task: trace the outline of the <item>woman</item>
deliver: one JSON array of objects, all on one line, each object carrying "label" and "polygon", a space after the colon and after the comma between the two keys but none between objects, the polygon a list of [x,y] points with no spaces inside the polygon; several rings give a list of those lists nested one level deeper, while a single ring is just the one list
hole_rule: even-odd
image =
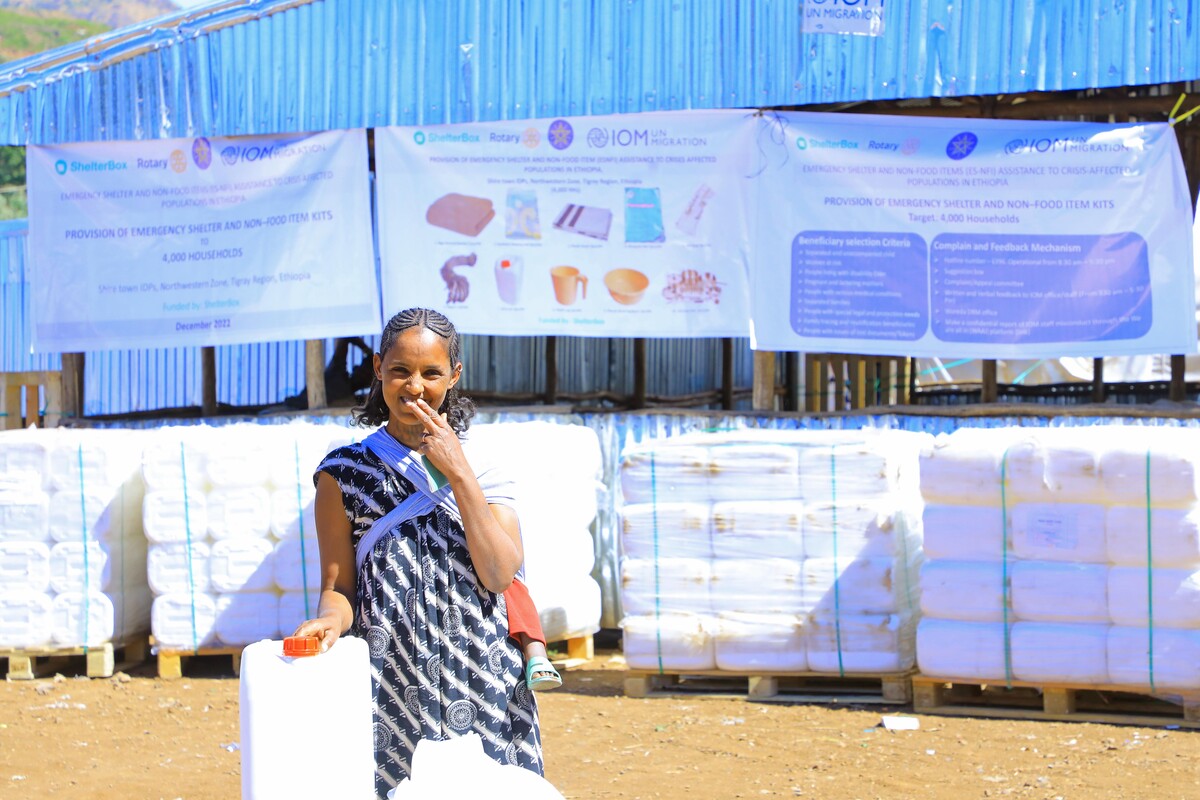
[{"label": "woman", "polygon": [[412,309],[396,314],[385,327],[379,353],[374,356],[375,380],[364,406],[355,412],[355,422],[364,425],[386,424],[362,442],[332,451],[317,469],[316,519],[323,575],[317,618],[303,623],[295,633],[320,637],[324,650],[349,629],[370,644],[375,694],[376,792],[382,797],[409,773],[412,754],[420,738],[443,739],[473,731],[481,735],[486,753],[496,760],[543,772],[536,703],[523,678],[521,653],[509,634],[503,595],[522,565],[523,555],[512,486],[499,469],[470,461],[461,440],[475,409],[455,388],[462,374],[460,338],[450,320],[434,310]]}]

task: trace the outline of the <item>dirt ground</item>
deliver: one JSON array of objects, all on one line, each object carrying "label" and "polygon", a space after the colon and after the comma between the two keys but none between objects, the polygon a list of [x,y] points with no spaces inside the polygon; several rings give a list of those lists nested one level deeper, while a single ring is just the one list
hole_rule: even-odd
[{"label": "dirt ground", "polygon": [[[539,695],[547,777],[567,798],[660,798],[665,799],[785,797],[828,798],[1200,798],[1200,732],[1127,726],[918,716],[919,731],[889,731],[880,726],[882,714],[907,713],[904,708],[756,702],[725,696],[626,698],[623,691],[625,664],[618,651],[604,650],[590,663],[567,673],[564,688]],[[0,798],[141,798],[171,800],[224,800],[239,797],[238,685],[228,657],[190,660],[181,681],[160,681],[151,662],[108,679],[57,677],[0,685]]]}]

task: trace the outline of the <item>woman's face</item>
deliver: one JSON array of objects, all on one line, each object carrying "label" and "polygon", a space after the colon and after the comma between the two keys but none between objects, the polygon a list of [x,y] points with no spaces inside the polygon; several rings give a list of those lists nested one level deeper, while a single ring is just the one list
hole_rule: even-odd
[{"label": "woman's face", "polygon": [[420,420],[408,407],[409,402],[422,398],[432,409],[439,410],[448,390],[458,382],[463,365],[450,363],[447,340],[420,325],[401,331],[389,351],[374,356],[375,373],[381,382],[383,398],[392,419],[405,424],[417,424]]}]

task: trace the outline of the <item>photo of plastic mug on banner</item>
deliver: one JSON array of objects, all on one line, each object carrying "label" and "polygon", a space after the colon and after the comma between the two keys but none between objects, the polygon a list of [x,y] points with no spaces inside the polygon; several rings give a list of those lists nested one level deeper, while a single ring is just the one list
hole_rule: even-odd
[{"label": "photo of plastic mug on banner", "polygon": [[750,157],[746,138],[755,130],[744,111],[659,113],[405,128],[382,128],[375,131],[383,308],[423,305],[448,313],[462,331],[476,334],[692,337],[749,335],[746,219],[740,194]]}]

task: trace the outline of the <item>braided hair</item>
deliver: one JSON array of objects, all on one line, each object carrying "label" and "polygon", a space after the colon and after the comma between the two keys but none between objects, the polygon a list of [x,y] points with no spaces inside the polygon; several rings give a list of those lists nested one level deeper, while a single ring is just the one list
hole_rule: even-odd
[{"label": "braided hair", "polygon": [[[384,327],[379,348],[380,355],[388,353],[401,333],[411,328],[422,327],[446,340],[449,360],[452,367],[461,361],[461,339],[453,323],[445,316],[437,311],[423,308],[411,308],[395,314]],[[379,377],[373,377],[369,393],[362,405],[352,409],[352,421],[359,426],[377,426],[386,422],[389,417],[389,410],[383,398],[382,385]],[[451,428],[461,437],[466,431],[475,412],[475,405],[455,385],[448,390],[438,413],[446,413]]]}]

